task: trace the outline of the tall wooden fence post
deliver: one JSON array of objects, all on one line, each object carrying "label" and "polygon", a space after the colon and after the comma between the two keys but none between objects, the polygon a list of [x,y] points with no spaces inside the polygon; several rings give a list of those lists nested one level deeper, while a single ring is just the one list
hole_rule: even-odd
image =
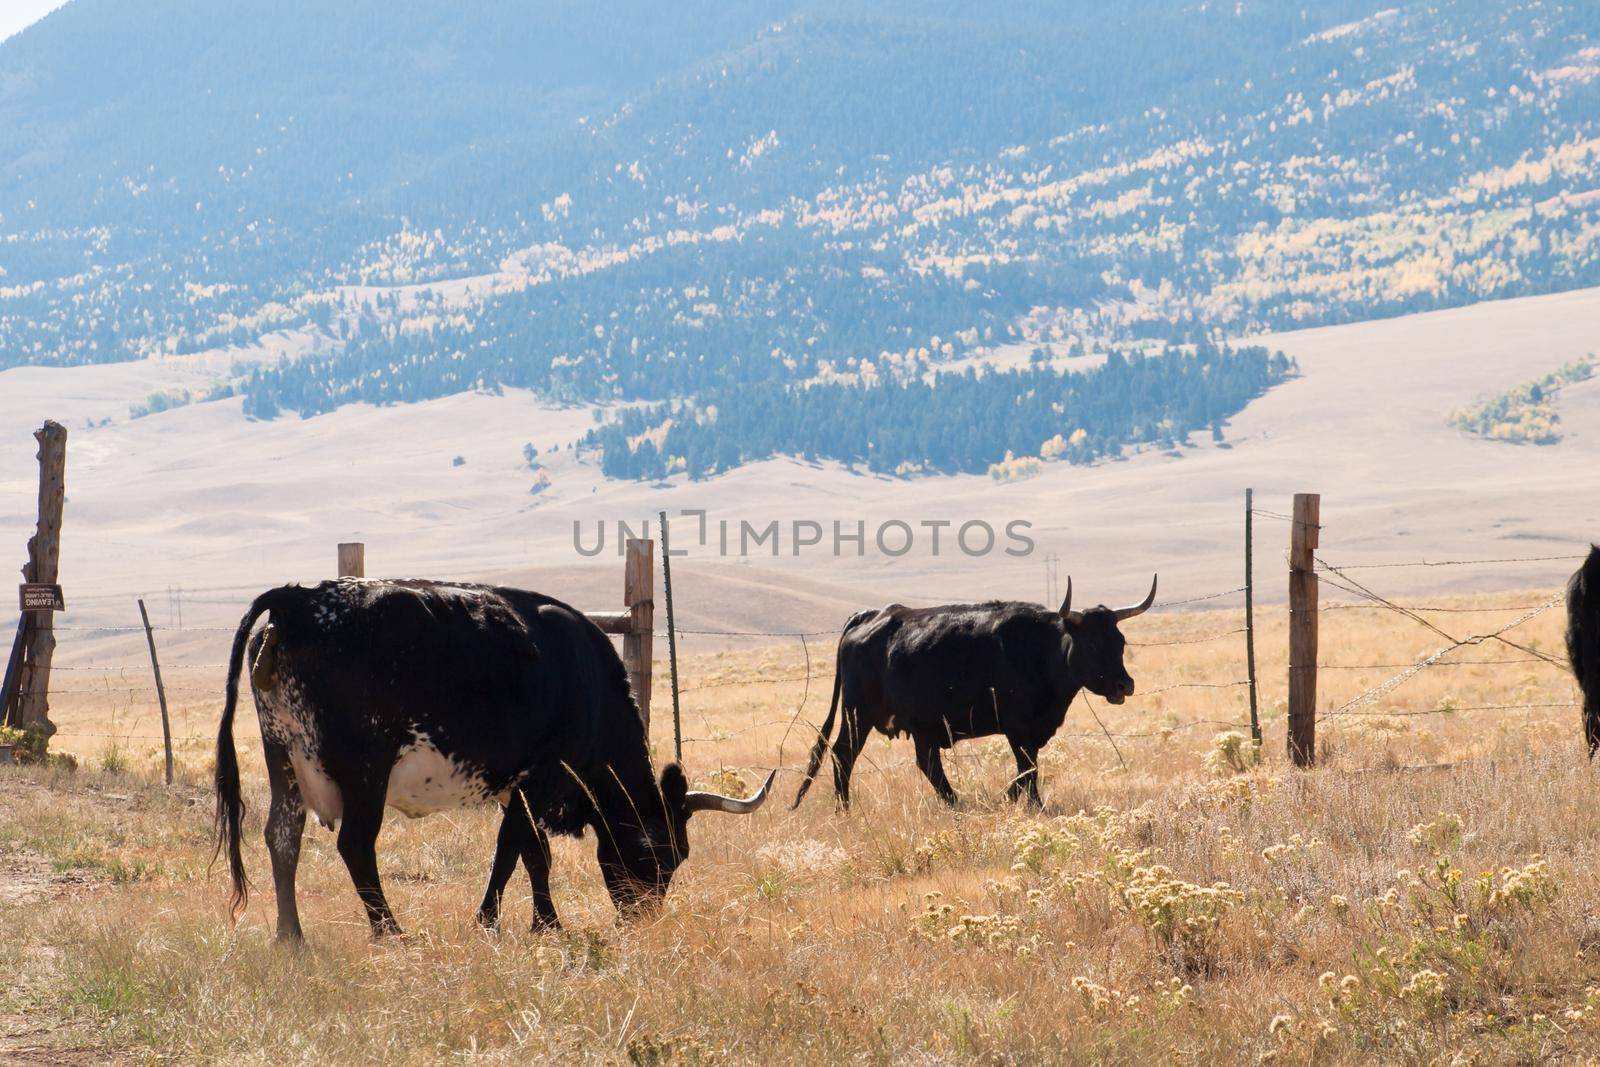
[{"label": "tall wooden fence post", "polygon": [[1320,494],[1295,494],[1291,535],[1289,594],[1290,599],[1288,753],[1295,766],[1310,767],[1315,759],[1316,694],[1318,651],[1318,586],[1315,571],[1315,552],[1319,545],[1320,515]]},{"label": "tall wooden fence post", "polygon": [[359,542],[339,543],[337,547],[337,577],[353,577],[360,578],[365,577],[364,568],[364,543]]},{"label": "tall wooden fence post", "polygon": [[168,708],[152,629],[143,598],[138,598],[138,607],[148,643],[161,716],[165,755],[165,780],[167,785],[173,785],[173,755]]},{"label": "tall wooden fence post", "polygon": [[1254,639],[1253,612],[1253,489],[1247,488],[1245,492],[1245,523],[1244,532],[1245,554],[1244,577],[1248,691],[1251,735],[1254,742],[1258,747],[1263,739],[1258,716],[1258,693]]},{"label": "tall wooden fence post", "polygon": [[[54,420],[48,420],[34,435],[39,443],[38,459],[40,470],[36,534],[28,541],[29,561],[22,570],[28,583],[55,584],[59,577],[60,539],[65,495],[64,484],[67,430]],[[48,689],[55,642],[53,631],[53,611],[29,612],[20,667],[15,681],[17,710],[13,725],[41,732],[47,738],[57,730],[49,718]]]},{"label": "tall wooden fence post", "polygon": [[647,539],[629,538],[625,544],[624,604],[631,616],[631,625],[623,638],[623,659],[644,726],[648,738],[650,719],[651,664],[653,645],[653,542]]}]

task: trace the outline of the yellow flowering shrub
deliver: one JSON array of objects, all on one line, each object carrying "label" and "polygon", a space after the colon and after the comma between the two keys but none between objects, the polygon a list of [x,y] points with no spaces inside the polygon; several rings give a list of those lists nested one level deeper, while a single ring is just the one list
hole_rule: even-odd
[{"label": "yellow flowering shrub", "polygon": [[1487,871],[1482,874],[1478,882],[1480,898],[1489,909],[1502,911],[1529,910],[1555,896],[1558,888],[1556,882],[1549,872],[1547,862],[1536,856],[1521,868],[1502,867],[1498,879]]},{"label": "yellow flowering shrub", "polygon": [[1218,734],[1213,738],[1212,745],[1202,758],[1203,765],[1215,775],[1221,777],[1242,773],[1261,764],[1261,744],[1240,731],[1227,731]]},{"label": "yellow flowering shrub", "polygon": [[1437,1014],[1444,1008],[1446,985],[1446,975],[1426,967],[1415,972],[1400,990],[1400,998],[1421,1007],[1427,1014]]},{"label": "yellow flowering shrub", "polygon": [[951,860],[957,854],[957,842],[954,834],[949,830],[939,830],[921,843],[912,851],[908,866],[913,873],[926,873],[931,870],[939,863]]},{"label": "yellow flowering shrub", "polygon": [[1261,857],[1271,865],[1311,853],[1316,847],[1315,841],[1308,841],[1299,834],[1294,834],[1288,842],[1269,845],[1261,850]]},{"label": "yellow flowering shrub", "polygon": [[1440,812],[1434,821],[1413,826],[1407,836],[1412,845],[1435,852],[1451,851],[1460,847],[1464,834],[1464,822],[1459,814]]},{"label": "yellow flowering shrub", "polygon": [[917,921],[917,933],[925,940],[953,945],[1004,950],[1020,957],[1032,956],[1042,947],[1039,936],[1028,932],[1019,916],[960,913],[954,905],[944,901],[939,892],[930,892],[924,896],[924,909]]},{"label": "yellow flowering shrub", "polygon": [[1120,897],[1135,918],[1162,943],[1176,951],[1179,961],[1186,966],[1204,969],[1213,963],[1216,936],[1224,914],[1243,901],[1243,894],[1222,882],[1202,886],[1174,877],[1170,869],[1161,865],[1136,867],[1120,889]]},{"label": "yellow flowering shrub", "polygon": [[1051,863],[1059,864],[1077,852],[1082,843],[1078,835],[1068,830],[1040,823],[1035,823],[1025,827],[1014,839],[1014,858],[1011,870],[1042,873]]}]

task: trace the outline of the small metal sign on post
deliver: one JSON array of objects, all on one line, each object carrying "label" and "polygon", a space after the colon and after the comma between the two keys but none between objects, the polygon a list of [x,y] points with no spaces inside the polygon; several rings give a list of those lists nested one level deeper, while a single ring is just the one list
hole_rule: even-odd
[{"label": "small metal sign on post", "polygon": [[19,586],[19,600],[20,608],[23,612],[60,611],[65,610],[62,588],[59,584],[41,583],[24,583]]}]

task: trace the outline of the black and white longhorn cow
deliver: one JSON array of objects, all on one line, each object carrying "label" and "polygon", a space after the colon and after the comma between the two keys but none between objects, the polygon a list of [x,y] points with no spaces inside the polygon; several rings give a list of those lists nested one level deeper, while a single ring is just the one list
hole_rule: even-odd
[{"label": "black and white longhorn cow", "polygon": [[839,734],[832,741],[835,789],[839,805],[848,809],[851,769],[871,729],[893,736],[911,734],[918,764],[940,798],[953,805],[957,798],[942,768],[941,751],[959,740],[1001,734],[1008,739],[1019,771],[1007,790],[1012,800],[1024,796],[1038,806],[1038,753],[1063,723],[1068,706],[1081,688],[1119,704],[1134,693],[1134,683],[1123,665],[1124,639],[1117,624],[1147,611],[1155,598],[1155,579],[1145,600],[1131,607],[1073,610],[1070,577],[1064,602],[1056,612],[1029,602],[998,602],[913,608],[897,604],[851,616],[838,644],[833,698],[793,805],[798,806],[813,781],[829,745],[836,711],[844,711]]},{"label": "black and white longhorn cow", "polygon": [[[526,863],[534,890],[537,927],[556,922],[548,891],[548,832],[576,836],[593,827],[606,886],[624,916],[650,909],[662,899],[675,870],[688,855],[687,821],[698,810],[751,813],[764,801],[771,779],[749,800],[689,791],[682,769],[671,763],[655,778],[646,738],[622,663],[608,638],[578,611],[551,598],[522,590],[441,582],[338,580],[312,587],[284,586],[259,595],[242,620],[233,642],[216,762],[218,848],[228,850],[234,916],[244,907],[249,893],[241,856],[243,805],[232,730],[242,663],[248,651],[271,791],[266,833],[277,902],[279,939],[301,939],[294,884],[307,809],[338,834],[337,844],[375,935],[399,931],[380,884],[375,847],[387,805],[413,817],[497,798],[506,808],[481,918],[491,925],[497,917],[500,894],[519,857]],[[252,637],[252,628],[264,613],[270,622]]]}]

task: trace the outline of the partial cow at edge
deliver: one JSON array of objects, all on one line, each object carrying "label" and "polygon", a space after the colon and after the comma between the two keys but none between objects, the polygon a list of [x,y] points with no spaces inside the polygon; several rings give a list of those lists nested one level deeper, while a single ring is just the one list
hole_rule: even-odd
[{"label": "partial cow at edge", "polygon": [[[218,849],[227,849],[236,916],[248,892],[241,852],[243,805],[232,729],[241,670],[247,651],[272,795],[265,830],[277,902],[279,939],[303,937],[294,892],[306,811],[338,833],[337,844],[375,935],[399,931],[379,880],[375,847],[387,805],[412,817],[494,799],[506,807],[481,920],[494,924],[504,883],[521,858],[533,884],[536,928],[557,922],[548,889],[548,832],[578,836],[593,827],[604,881],[624,917],[650,910],[660,902],[677,867],[688,856],[687,821],[698,810],[753,812],[765,798],[771,779],[749,800],[689,791],[682,769],[671,763],[655,778],[644,729],[620,659],[608,638],[580,612],[553,598],[510,588],[425,581],[339,579],[311,587],[287,586],[266,591],[254,601],[235,632],[218,741],[216,771]],[[253,625],[265,613],[269,624],[252,636]]]},{"label": "partial cow at edge", "polygon": [[1600,546],[1592,545],[1587,559],[1573,575],[1567,585],[1567,603],[1568,623],[1566,642],[1571,667],[1583,695],[1583,725],[1589,755],[1592,760],[1600,746]]},{"label": "partial cow at edge", "polygon": [[851,772],[869,732],[875,729],[891,737],[910,733],[918,765],[940,798],[953,805],[958,799],[942,768],[941,751],[960,740],[1002,734],[1010,744],[1018,768],[1007,794],[1039,806],[1038,753],[1062,725],[1070,703],[1083,688],[1117,705],[1134,693],[1134,683],[1123,664],[1125,641],[1118,625],[1150,609],[1157,591],[1155,577],[1144,601],[1129,607],[1073,610],[1071,578],[1059,610],[1024,602],[996,602],[912,608],[897,604],[852,615],[840,636],[832,701],[794,802],[797,807],[812,784],[830,744],[836,713],[842,710],[842,725],[832,742],[835,790],[839,806],[848,809]]}]

